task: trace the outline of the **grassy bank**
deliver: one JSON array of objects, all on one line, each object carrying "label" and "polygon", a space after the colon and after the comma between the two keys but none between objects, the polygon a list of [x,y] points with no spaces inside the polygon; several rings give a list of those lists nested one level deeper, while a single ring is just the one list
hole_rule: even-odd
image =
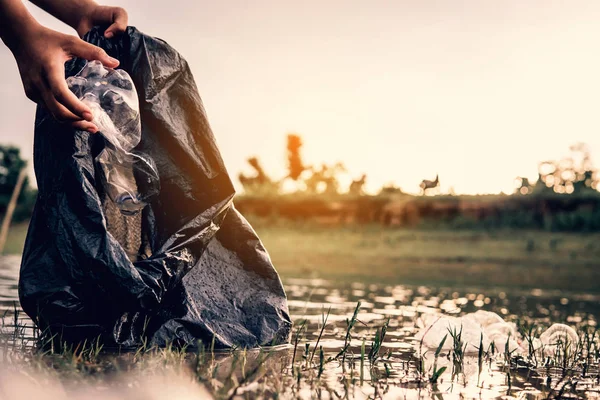
[{"label": "grassy bank", "polygon": [[27,222],[19,222],[21,223],[12,224],[9,229],[9,233],[7,239],[4,250],[4,254],[20,254],[22,253],[25,240],[29,223]]},{"label": "grassy bank", "polygon": [[251,220],[283,277],[319,277],[338,280],[435,285],[555,289],[600,292],[600,234],[581,234],[553,233],[538,231],[469,231],[386,229],[378,225],[347,227],[319,227],[309,224],[267,224],[260,220]]},{"label": "grassy bank", "polygon": [[[280,220],[275,222],[257,218],[249,218],[266,246],[282,278],[310,277],[363,282],[389,282],[393,284],[411,284],[489,287],[560,289],[564,290],[594,292],[600,292],[600,234],[551,233],[542,231],[504,230],[495,231],[399,229],[385,228],[379,225],[328,227],[313,224]],[[27,223],[12,226],[4,253],[15,254],[21,253],[27,229]]]}]

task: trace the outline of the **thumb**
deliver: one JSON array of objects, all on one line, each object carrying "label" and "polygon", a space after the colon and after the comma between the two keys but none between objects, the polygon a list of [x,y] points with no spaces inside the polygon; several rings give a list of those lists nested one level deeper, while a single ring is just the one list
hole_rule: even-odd
[{"label": "thumb", "polygon": [[92,61],[96,60],[101,62],[105,67],[115,68],[119,65],[119,61],[115,58],[111,57],[101,48],[86,42],[80,39],[76,39],[69,51],[72,56],[82,58],[87,60]]},{"label": "thumb", "polygon": [[111,38],[117,35],[121,34],[126,30],[128,22],[128,17],[127,13],[124,9],[117,7],[110,7],[108,11],[111,13],[110,18],[113,22],[105,31],[105,38]]}]

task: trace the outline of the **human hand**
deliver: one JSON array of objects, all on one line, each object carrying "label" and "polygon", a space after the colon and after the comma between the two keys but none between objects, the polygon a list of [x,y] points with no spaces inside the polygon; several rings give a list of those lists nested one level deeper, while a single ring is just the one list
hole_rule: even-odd
[{"label": "human hand", "polygon": [[[70,122],[74,128],[84,130],[94,133],[99,129],[92,123],[93,117],[90,109],[71,92],[66,84],[64,63],[74,57],[79,57],[88,60],[98,60],[106,67],[115,68],[119,65],[119,61],[107,55],[105,51],[74,36],[63,34],[44,27],[38,24],[20,37],[19,41],[12,49],[17,62],[23,84],[27,97],[35,102],[45,106],[56,119],[63,122]],[[118,32],[118,28],[114,28],[113,32]]]},{"label": "human hand", "polygon": [[110,6],[103,6],[92,3],[83,13],[78,24],[74,27],[77,31],[80,37],[81,37],[91,29],[95,25],[108,26],[103,35],[107,38],[111,38],[124,32],[128,24],[128,14],[123,8]]}]

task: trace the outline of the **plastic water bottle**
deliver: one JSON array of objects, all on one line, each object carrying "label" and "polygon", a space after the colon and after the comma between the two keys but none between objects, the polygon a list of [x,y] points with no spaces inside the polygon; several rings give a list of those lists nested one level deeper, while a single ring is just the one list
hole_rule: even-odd
[{"label": "plastic water bottle", "polygon": [[78,74],[67,79],[68,86],[91,110],[94,117],[93,122],[104,139],[104,148],[95,159],[96,164],[99,169],[103,186],[109,197],[117,206],[123,215],[135,215],[147,205],[148,200],[159,192],[160,188],[158,172],[151,158],[134,150],[141,140],[141,129],[138,96],[133,83],[126,71],[106,68],[97,60],[88,63]]}]

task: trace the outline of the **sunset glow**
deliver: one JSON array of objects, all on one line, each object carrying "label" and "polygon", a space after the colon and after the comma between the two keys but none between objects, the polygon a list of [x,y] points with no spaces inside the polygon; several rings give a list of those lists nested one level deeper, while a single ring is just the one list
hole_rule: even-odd
[{"label": "sunset glow", "polygon": [[[442,193],[452,188],[457,193],[487,193],[512,192],[516,176],[537,177],[537,162],[566,156],[570,143],[586,141],[595,156],[600,149],[600,122],[597,111],[600,100],[599,2],[593,1],[432,1],[351,1],[299,2],[270,0],[217,2],[175,0],[167,2],[114,1],[129,11],[130,24],[149,34],[163,38],[181,52],[191,66],[226,164],[233,177],[246,168],[245,159],[256,155],[275,179],[285,174],[285,142],[288,131],[298,132],[304,139],[303,155],[309,164],[343,162],[349,171],[345,181],[367,174],[367,188],[371,193],[391,181],[406,191],[416,193],[421,179],[433,179],[439,172]],[[34,105],[25,98],[10,51],[0,47],[0,128],[3,142],[21,145],[25,158],[31,158]],[[65,31],[69,30],[28,3],[41,23]]]}]

